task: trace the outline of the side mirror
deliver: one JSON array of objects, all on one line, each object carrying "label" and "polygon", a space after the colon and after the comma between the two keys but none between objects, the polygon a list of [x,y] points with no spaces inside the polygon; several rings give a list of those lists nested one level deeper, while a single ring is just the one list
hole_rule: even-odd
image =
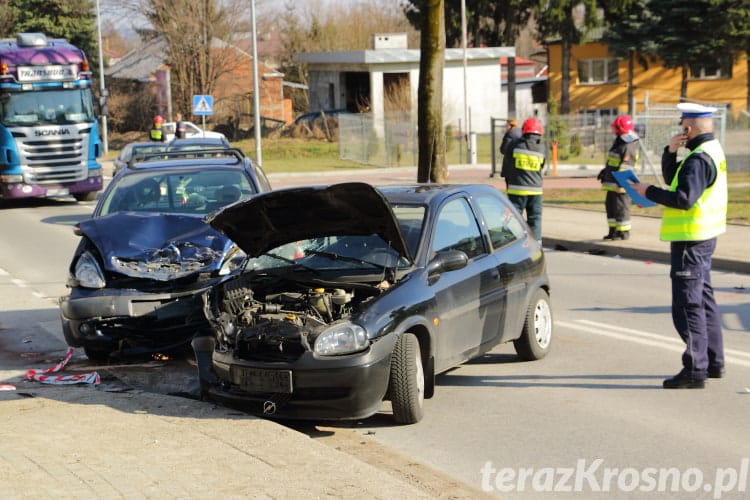
[{"label": "side mirror", "polygon": [[446,251],[438,252],[434,258],[428,263],[427,268],[428,278],[432,280],[445,272],[452,271],[464,268],[468,263],[468,256],[463,251],[457,250],[448,250]]}]

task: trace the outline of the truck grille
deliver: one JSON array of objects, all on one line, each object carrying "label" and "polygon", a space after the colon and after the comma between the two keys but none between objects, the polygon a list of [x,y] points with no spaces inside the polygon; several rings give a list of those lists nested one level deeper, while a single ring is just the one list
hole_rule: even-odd
[{"label": "truck grille", "polygon": [[[25,182],[35,184],[52,184],[81,181],[88,177],[86,155],[88,148],[88,134],[62,137],[48,137],[46,141],[28,137],[16,137],[17,144],[24,173]],[[89,128],[80,132],[88,132]]]}]

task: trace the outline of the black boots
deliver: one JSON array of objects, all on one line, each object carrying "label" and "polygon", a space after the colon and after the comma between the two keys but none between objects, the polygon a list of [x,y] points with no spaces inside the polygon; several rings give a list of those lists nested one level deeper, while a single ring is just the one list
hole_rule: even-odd
[{"label": "black boots", "polygon": [[602,238],[605,240],[628,240],[630,235],[628,231],[619,231],[614,228],[610,228],[609,233]]}]

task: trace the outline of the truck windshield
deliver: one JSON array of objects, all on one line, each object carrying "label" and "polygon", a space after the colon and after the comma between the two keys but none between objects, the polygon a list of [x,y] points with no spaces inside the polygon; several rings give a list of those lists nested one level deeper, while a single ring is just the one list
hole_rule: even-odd
[{"label": "truck windshield", "polygon": [[3,126],[15,126],[52,125],[91,122],[95,120],[91,89],[63,89],[57,90],[3,93],[0,97],[0,119]]}]

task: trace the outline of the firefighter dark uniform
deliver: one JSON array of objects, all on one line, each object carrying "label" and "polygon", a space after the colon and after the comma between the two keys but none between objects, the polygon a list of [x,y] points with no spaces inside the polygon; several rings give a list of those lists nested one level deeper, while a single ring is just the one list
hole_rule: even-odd
[{"label": "firefighter dark uniform", "polygon": [[605,200],[605,206],[609,231],[604,237],[605,240],[623,240],[629,238],[631,228],[630,205],[630,200],[623,188],[618,185],[611,172],[634,168],[639,158],[639,138],[635,133],[632,119],[626,115],[620,115],[612,122],[612,129],[616,137],[608,153],[605,167],[600,171],[598,178],[602,184],[602,189],[606,191]]},{"label": "firefighter dark uniform", "polygon": [[517,126],[517,122],[513,119],[509,119],[506,125],[506,130],[501,141],[500,152],[503,156],[501,171],[501,177],[505,178],[506,182],[506,190],[507,188],[507,172],[512,169],[514,164],[512,152],[513,146],[515,141],[521,138],[521,129]]},{"label": "firefighter dark uniform", "polygon": [[543,193],[542,189],[543,171],[546,161],[545,153],[546,149],[542,138],[543,130],[541,122],[534,118],[529,118],[522,124],[522,137],[512,142],[512,149],[513,167],[506,172],[507,192],[508,198],[521,215],[526,214],[526,220],[536,240],[542,242],[542,209]]},{"label": "firefighter dark uniform", "polygon": [[661,240],[670,242],[672,294],[672,315],[675,328],[686,345],[682,358],[683,370],[675,376],[664,381],[664,388],[702,388],[706,378],[722,378],[724,370],[723,337],[719,312],[710,279],[711,261],[718,236],[726,231],[727,189],[727,173],[726,158],[721,146],[712,133],[695,128],[696,122],[685,119],[710,118],[714,109],[694,104],[684,103],[677,106],[683,111],[682,122],[691,127],[686,146],[691,152],[678,164],[675,153],[666,148],[662,157],[662,173],[669,186],[668,191],[651,185],[644,191],[648,198],[664,206],[660,236]]}]

